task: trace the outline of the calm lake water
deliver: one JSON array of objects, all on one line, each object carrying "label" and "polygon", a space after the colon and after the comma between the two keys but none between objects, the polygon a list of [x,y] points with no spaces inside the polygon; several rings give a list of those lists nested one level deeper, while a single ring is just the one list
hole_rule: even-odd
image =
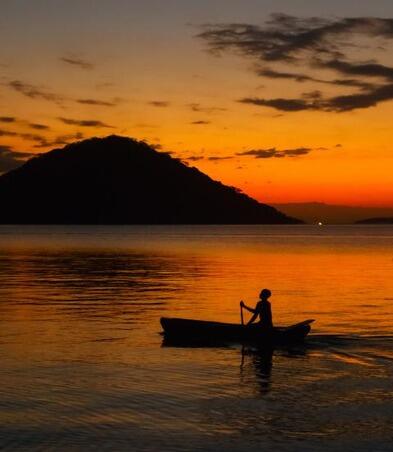
[{"label": "calm lake water", "polygon": [[[393,451],[393,227],[369,226],[318,227],[314,226],[82,227],[37,227],[1,226],[0,235],[0,450],[44,450],[210,451],[331,451]],[[162,315],[239,322],[239,299],[253,305],[262,287],[271,288],[274,321],[281,326],[312,318],[317,320],[305,346],[276,350],[273,356],[237,345],[219,348],[180,348],[162,346],[159,319]]]}]

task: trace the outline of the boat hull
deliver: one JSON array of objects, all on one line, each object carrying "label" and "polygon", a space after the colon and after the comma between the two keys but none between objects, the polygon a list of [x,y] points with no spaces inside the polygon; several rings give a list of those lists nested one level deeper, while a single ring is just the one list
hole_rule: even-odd
[{"label": "boat hull", "polygon": [[165,338],[171,340],[177,340],[207,342],[225,341],[230,342],[251,342],[265,344],[288,344],[302,342],[310,331],[313,320],[309,320],[287,327],[275,327],[271,330],[265,329],[259,324],[245,325],[178,318],[168,318],[162,317],[160,322],[163,329]]}]

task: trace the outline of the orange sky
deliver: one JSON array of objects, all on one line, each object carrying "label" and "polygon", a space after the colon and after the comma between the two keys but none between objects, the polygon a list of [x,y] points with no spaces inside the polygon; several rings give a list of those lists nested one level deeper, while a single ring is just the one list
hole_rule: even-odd
[{"label": "orange sky", "polygon": [[[393,85],[392,34],[387,23],[376,24],[369,21],[356,27],[349,25],[341,35],[330,34],[318,44],[344,52],[329,56],[328,64],[333,60],[362,66],[357,74],[315,65],[324,53],[317,46],[297,49],[274,60],[265,55],[261,58],[261,48],[242,50],[240,41],[234,46],[225,44],[219,54],[207,51],[215,46],[211,36],[204,39],[196,35],[207,30],[202,25],[211,23],[209,30],[221,30],[215,26],[240,22],[254,25],[261,32],[266,32],[271,15],[278,10],[300,17],[314,17],[307,25],[311,31],[321,27],[315,17],[326,19],[335,25],[348,17],[381,17],[382,6],[386,20],[393,16],[393,5],[382,1],[367,9],[356,8],[357,2],[333,2],[330,12],[317,0],[311,9],[294,11],[289,1],[279,1],[273,9],[250,0],[247,12],[235,2],[229,1],[224,11],[222,1],[181,2],[170,1],[164,11],[152,8],[159,3],[149,0],[144,6],[131,2],[116,1],[109,10],[107,2],[97,1],[93,9],[72,0],[55,8],[52,2],[39,0],[32,7],[27,1],[5,1],[2,10],[0,38],[5,45],[0,49],[0,169],[5,152],[8,158],[17,158],[17,151],[36,153],[46,151],[77,139],[114,133],[146,140],[187,161],[212,177],[239,188],[261,201],[269,203],[313,201],[341,204],[393,207],[393,162],[391,120],[393,116],[393,102],[387,93]],[[330,105],[336,97],[375,92],[377,97],[375,105],[338,110]],[[238,101],[245,98],[268,100],[297,99],[315,106],[293,111]],[[304,149],[303,153],[280,158],[238,154],[272,149],[282,157],[283,152]],[[310,80],[299,80],[285,76],[276,78],[257,75],[261,68],[281,73],[306,75]],[[379,65],[370,69],[378,73],[361,73],[366,64]],[[351,87],[330,82],[338,79],[352,81]],[[353,81],[371,85],[363,87],[353,85]],[[282,18],[274,27],[284,27]],[[295,63],[286,57],[295,56]]]}]

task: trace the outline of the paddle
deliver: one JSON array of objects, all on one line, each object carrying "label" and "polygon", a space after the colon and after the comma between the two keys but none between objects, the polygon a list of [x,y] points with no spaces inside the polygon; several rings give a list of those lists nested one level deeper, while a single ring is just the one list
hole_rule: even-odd
[{"label": "paddle", "polygon": [[241,303],[243,303],[241,300],[240,305],[240,311],[241,321],[241,325],[244,325],[243,312],[243,304]]}]

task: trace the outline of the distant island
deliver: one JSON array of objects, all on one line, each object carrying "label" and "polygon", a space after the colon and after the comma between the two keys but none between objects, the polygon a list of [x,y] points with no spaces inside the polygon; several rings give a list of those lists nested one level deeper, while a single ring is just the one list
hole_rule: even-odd
[{"label": "distant island", "polygon": [[362,220],[357,221],[356,224],[393,224],[393,217],[383,217],[381,218],[370,218]]},{"label": "distant island", "polygon": [[262,204],[234,188],[215,181],[194,167],[190,167],[166,153],[157,151],[144,142],[129,138],[112,135],[105,138],[92,138],[68,145],[61,149],[56,149],[33,158],[20,167],[0,176],[0,223],[5,224],[295,224],[303,222],[284,214],[272,207]]},{"label": "distant island", "polygon": [[393,208],[383,207],[346,206],[344,205],[332,205],[319,202],[306,202],[302,203],[286,203],[278,204],[274,203],[271,205],[287,215],[298,218],[307,223],[314,224],[322,223],[323,224],[353,224],[368,218],[373,219],[393,217]]}]

